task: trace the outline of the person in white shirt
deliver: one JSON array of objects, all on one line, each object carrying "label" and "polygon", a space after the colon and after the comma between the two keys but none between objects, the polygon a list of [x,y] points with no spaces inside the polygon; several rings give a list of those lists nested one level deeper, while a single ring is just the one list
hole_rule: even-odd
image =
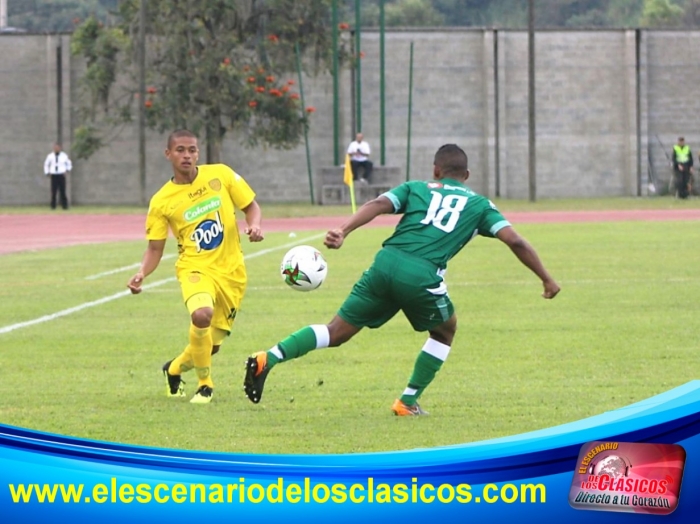
[{"label": "person in white shirt", "polygon": [[353,174],[353,179],[358,180],[362,183],[367,183],[370,181],[373,167],[373,163],[369,159],[371,151],[368,142],[363,140],[363,134],[360,132],[356,134],[356,139],[350,143],[347,152],[350,156],[351,167]]},{"label": "person in white shirt", "polygon": [[51,183],[51,209],[56,209],[57,201],[57,194],[58,194],[62,208],[68,210],[68,202],[66,194],[66,176],[72,169],[72,163],[67,154],[61,150],[61,144],[55,143],[53,147],[53,152],[48,154],[44,163],[44,171],[45,175],[50,177]]}]

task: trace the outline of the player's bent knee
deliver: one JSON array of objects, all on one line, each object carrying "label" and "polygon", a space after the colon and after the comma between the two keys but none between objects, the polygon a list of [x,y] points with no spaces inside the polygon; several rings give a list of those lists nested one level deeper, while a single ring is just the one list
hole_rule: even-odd
[{"label": "player's bent knee", "polygon": [[213,309],[209,308],[201,308],[194,311],[191,315],[191,321],[196,327],[201,329],[209,327],[211,323],[213,315]]},{"label": "player's bent knee", "polygon": [[446,345],[451,346],[457,329],[456,317],[453,316],[445,322],[429,331],[430,337],[439,342]]}]

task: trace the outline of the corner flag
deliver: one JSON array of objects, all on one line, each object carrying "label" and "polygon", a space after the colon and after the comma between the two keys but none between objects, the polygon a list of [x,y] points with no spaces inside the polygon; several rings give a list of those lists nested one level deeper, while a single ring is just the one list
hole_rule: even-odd
[{"label": "corner flag", "polygon": [[356,209],[356,206],[354,190],[354,185],[352,169],[351,168],[350,157],[347,153],[345,159],[343,182],[349,187],[350,198],[351,200],[351,205],[352,213],[355,213]]}]

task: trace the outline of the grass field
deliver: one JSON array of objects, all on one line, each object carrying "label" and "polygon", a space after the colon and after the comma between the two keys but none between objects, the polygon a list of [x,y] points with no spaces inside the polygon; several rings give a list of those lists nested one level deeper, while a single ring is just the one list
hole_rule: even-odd
[{"label": "grass field", "polygon": [[[0,256],[0,423],[86,438],[161,447],[260,453],[343,453],[407,449],[463,443],[519,433],[572,421],[630,404],[697,378],[697,301],[700,294],[700,268],[697,263],[700,230],[696,222],[622,222],[610,223],[521,225],[516,228],[533,243],[563,290],[553,302],[540,298],[541,284],[500,242],[478,238],[452,261],[446,280],[459,317],[459,328],[451,356],[421,402],[432,415],[413,419],[392,417],[389,407],[403,389],[425,335],[413,332],[401,315],[379,330],[365,330],[342,348],[319,350],[299,360],[280,365],[271,373],[261,405],[251,405],[242,392],[243,363],[248,352],[267,348],[300,326],[328,322],[390,229],[362,229],[349,238],[341,251],[323,250],[329,264],[329,277],[320,290],[305,295],[286,288],[278,274],[279,261],[292,240],[284,233],[269,234],[263,244],[246,245],[250,286],[232,335],[214,359],[215,399],[209,406],[192,406],[187,399],[166,399],[159,367],[180,352],[186,341],[188,318],[173,277],[173,258],[166,259],[146,283],[159,283],[139,296],[118,296],[141,257],[145,241],[81,246]],[[78,309],[61,317],[2,332],[4,328],[70,309]],[[323,231],[303,233],[293,240],[320,247]],[[681,202],[658,198],[635,202],[661,202],[674,207],[697,207],[698,201]],[[197,381],[190,375],[187,386],[191,395]]]}]

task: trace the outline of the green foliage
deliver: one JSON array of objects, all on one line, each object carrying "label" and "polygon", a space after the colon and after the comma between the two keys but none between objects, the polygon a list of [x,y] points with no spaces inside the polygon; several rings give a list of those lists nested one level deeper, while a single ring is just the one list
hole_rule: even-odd
[{"label": "green foliage", "polygon": [[88,125],[84,125],[78,127],[75,131],[72,146],[72,155],[79,159],[86,159],[90,157],[104,145],[97,129]]},{"label": "green foliage", "polygon": [[683,8],[673,3],[669,0],[644,0],[644,7],[641,21],[642,25],[649,27],[679,27],[682,23],[684,12]]},{"label": "green foliage", "polygon": [[[385,0],[386,26],[441,26],[526,28],[528,19],[528,2],[520,0]],[[644,0],[535,0],[536,24],[540,27],[620,27],[638,24]],[[377,26],[379,22],[379,0],[362,1],[361,19],[364,26]],[[355,0],[340,1],[342,15],[343,19],[354,20]]]},{"label": "green foliage", "polygon": [[[139,0],[126,0],[120,4],[120,25],[108,31],[120,32],[124,39],[116,53],[106,46],[98,47],[100,30],[92,21],[86,21],[76,33],[83,44],[75,46],[75,52],[85,57],[88,67],[84,80],[92,95],[91,101],[99,100],[107,108],[114,90],[119,90],[115,111],[102,121],[98,133],[132,119],[135,102],[144,103],[148,127],[164,131],[186,127],[206,140],[215,151],[226,132],[237,131],[248,146],[260,145],[289,149],[299,144],[313,108],[302,108],[292,78],[297,72],[297,55],[306,72],[313,74],[326,70],[330,60],[329,0],[270,0],[263,2],[228,0],[209,0],[196,2],[164,0],[150,0],[147,5],[148,61],[148,85],[146,99],[139,101],[134,56],[139,23]],[[123,71],[117,86],[113,69],[103,67],[92,71],[91,66],[113,65],[117,59]]]},{"label": "green foliage", "polygon": [[91,16],[103,22],[107,22],[111,18],[110,12],[116,9],[119,0],[8,0],[8,25],[25,29],[31,32],[70,32],[83,20]]},{"label": "green foliage", "polygon": [[440,12],[434,8],[429,0],[398,0],[387,5],[386,4],[385,19],[387,26],[405,26],[410,27],[429,26],[438,26],[443,25],[444,21],[443,17]]},{"label": "green foliage", "polygon": [[[527,24],[527,1],[519,0],[385,0],[387,26],[406,25],[418,26],[437,25],[480,27],[524,28]],[[640,27],[645,0],[535,0],[537,24],[541,27]],[[105,23],[115,19],[119,0],[11,0],[9,4],[9,21],[11,26],[16,26],[37,32],[71,31],[81,21],[91,16]],[[683,9],[682,23],[684,27],[700,27],[700,2],[696,0],[673,0],[672,4]],[[377,26],[379,22],[379,0],[361,0],[361,23],[363,27]],[[350,21],[355,19],[355,0],[337,0],[341,19]],[[322,5],[328,0],[311,6],[307,12],[313,17],[313,10],[320,8],[326,10]],[[245,12],[254,2],[250,1],[242,2]],[[669,22],[663,17],[658,20],[663,25]],[[415,16],[419,12],[426,16]],[[138,10],[138,1],[134,3]]]},{"label": "green foliage", "polygon": [[90,17],[80,25],[73,34],[71,41],[71,53],[83,56],[86,60],[86,70],[81,80],[83,86],[90,94],[90,119],[94,120],[97,107],[100,104],[106,113],[109,108],[109,97],[111,88],[116,80],[118,71],[118,53],[128,45],[128,40],[120,28],[108,28],[94,17]]}]

